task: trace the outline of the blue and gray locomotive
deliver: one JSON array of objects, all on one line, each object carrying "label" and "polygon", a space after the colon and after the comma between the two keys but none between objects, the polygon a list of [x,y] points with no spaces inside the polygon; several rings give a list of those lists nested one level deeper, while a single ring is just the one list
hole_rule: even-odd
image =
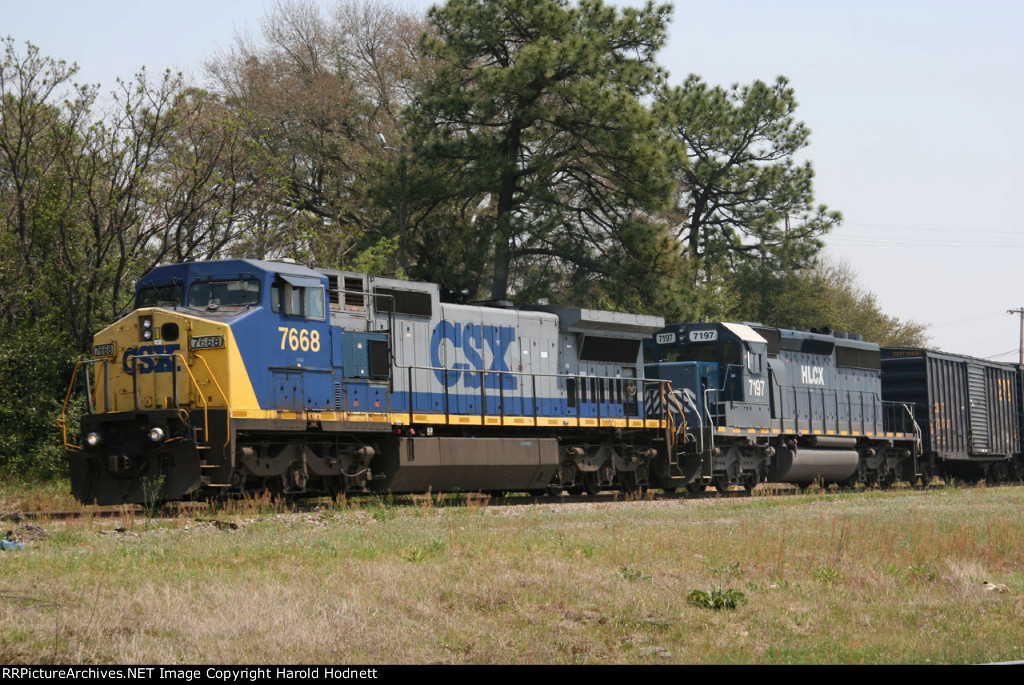
[{"label": "blue and gray locomotive", "polygon": [[666,408],[688,432],[676,437],[673,457],[658,464],[654,472],[655,483],[664,488],[714,486],[723,490],[737,484],[750,489],[760,482],[831,482],[885,484],[916,476],[919,435],[909,403],[882,401],[880,346],[841,333],[796,331],[746,323],[700,323],[669,326],[657,333],[649,347],[653,362],[647,365],[645,375],[670,382],[672,391]]},{"label": "blue and gray locomotive", "polygon": [[269,491],[290,496],[360,492],[596,490],[611,487],[633,490],[649,483],[649,471],[672,438],[666,419],[646,406],[644,398],[664,395],[663,383],[644,380],[642,342],[665,324],[659,317],[554,307],[506,308],[442,303],[438,286],[341,271],[316,271],[292,263],[228,260],[159,266],[137,283],[135,311],[94,336],[93,358],[75,370],[87,383],[88,408],[78,431],[71,431],[62,417],[75,497],[100,504],[169,500],[227,492]]}]

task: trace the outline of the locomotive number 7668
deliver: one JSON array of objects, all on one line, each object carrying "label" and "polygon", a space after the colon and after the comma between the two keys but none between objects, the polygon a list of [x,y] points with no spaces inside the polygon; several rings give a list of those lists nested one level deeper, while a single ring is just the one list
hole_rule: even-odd
[{"label": "locomotive number 7668", "polygon": [[320,333],[316,330],[299,329],[286,327],[279,327],[278,330],[282,333],[281,346],[280,350],[290,349],[294,351],[300,350],[318,352],[320,349]]}]

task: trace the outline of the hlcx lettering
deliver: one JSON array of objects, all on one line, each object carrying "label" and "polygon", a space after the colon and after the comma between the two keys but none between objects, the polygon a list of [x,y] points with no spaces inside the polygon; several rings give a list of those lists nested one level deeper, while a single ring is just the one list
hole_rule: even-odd
[{"label": "hlcx lettering", "polygon": [[140,357],[136,355],[173,354],[181,348],[179,344],[166,344],[164,345],[150,345],[128,348],[123,355],[122,364],[124,371],[130,374],[134,373],[134,367],[137,367],[140,374],[172,372],[173,368],[173,362],[175,358],[171,357],[154,358],[145,356]]},{"label": "hlcx lettering", "polygon": [[[458,384],[461,378],[463,385],[468,388],[479,388],[481,384],[481,374],[485,376],[484,382],[485,388],[515,390],[518,386],[518,378],[512,375],[494,373],[480,374],[473,371],[509,372],[505,357],[516,336],[516,327],[456,323],[441,321],[435,326],[431,341],[431,365],[435,367],[434,374],[441,383],[450,386]],[[441,346],[447,339],[456,350],[462,350],[462,357],[467,361],[450,364],[448,372],[442,371]],[[488,368],[484,368],[483,354],[485,342],[493,360]]]},{"label": "hlcx lettering", "polygon": [[825,386],[824,373],[824,368],[816,366],[801,366],[801,382],[804,384]]}]

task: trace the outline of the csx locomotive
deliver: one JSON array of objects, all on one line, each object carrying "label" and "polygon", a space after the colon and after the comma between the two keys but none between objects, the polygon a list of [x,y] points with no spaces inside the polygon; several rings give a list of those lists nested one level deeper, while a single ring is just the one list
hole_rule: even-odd
[{"label": "csx locomotive", "polygon": [[830,482],[883,484],[940,474],[1002,478],[1022,474],[1019,439],[1022,374],[1018,368],[921,350],[886,350],[847,334],[788,330],[747,323],[665,324],[660,317],[558,307],[476,306],[443,302],[439,286],[331,270],[316,271],[288,262],[229,260],[159,266],[137,283],[135,311],[94,336],[93,358],[75,369],[85,381],[88,409],[75,432],[62,420],[74,494],[80,501],[107,504],[263,491],[293,496],[368,492],[503,491],[594,493],[603,489],[753,487],[759,482]]},{"label": "csx locomotive", "polygon": [[177,499],[220,492],[268,491],[285,495],[461,490],[478,491],[623,488],[633,490],[649,482],[649,467],[675,436],[667,420],[648,411],[644,397],[659,395],[664,384],[643,379],[642,342],[665,324],[658,317],[553,307],[517,308],[442,303],[438,286],[341,271],[315,271],[293,263],[231,260],[159,266],[137,283],[135,311],[94,336],[93,359],[77,371],[88,380],[89,406],[75,437],[64,428],[74,495],[83,502],[111,503]]}]

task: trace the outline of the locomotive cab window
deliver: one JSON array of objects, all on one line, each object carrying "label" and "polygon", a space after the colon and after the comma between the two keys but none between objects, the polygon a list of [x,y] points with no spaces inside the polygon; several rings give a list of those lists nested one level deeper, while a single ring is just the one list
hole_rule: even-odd
[{"label": "locomotive cab window", "polygon": [[189,289],[189,305],[193,307],[206,307],[210,308],[229,307],[239,307],[259,304],[260,282],[256,279],[234,279],[236,280],[204,281],[193,283]]},{"label": "locomotive cab window", "polygon": [[721,344],[714,342],[695,343],[675,348],[664,350],[664,361],[671,362],[698,361],[703,362],[718,362],[724,365],[741,365],[741,352],[739,344],[735,342],[726,342]]},{"label": "locomotive cab window", "polygon": [[665,361],[672,362],[698,361],[709,362],[718,362],[718,343],[702,343],[690,344],[665,350],[663,355]]},{"label": "locomotive cab window", "polygon": [[136,302],[136,308],[167,305],[176,306],[184,304],[184,289],[183,284],[179,282],[169,284],[159,285],[150,284],[143,287],[138,294]]},{"label": "locomotive cab window", "polygon": [[325,299],[323,286],[313,279],[298,279],[293,276],[276,282],[271,290],[271,303],[272,311],[276,313],[283,313],[287,316],[294,316],[317,320],[325,320]]},{"label": "locomotive cab window", "polygon": [[763,367],[762,353],[753,352],[747,352],[747,369],[754,374],[761,374]]}]

